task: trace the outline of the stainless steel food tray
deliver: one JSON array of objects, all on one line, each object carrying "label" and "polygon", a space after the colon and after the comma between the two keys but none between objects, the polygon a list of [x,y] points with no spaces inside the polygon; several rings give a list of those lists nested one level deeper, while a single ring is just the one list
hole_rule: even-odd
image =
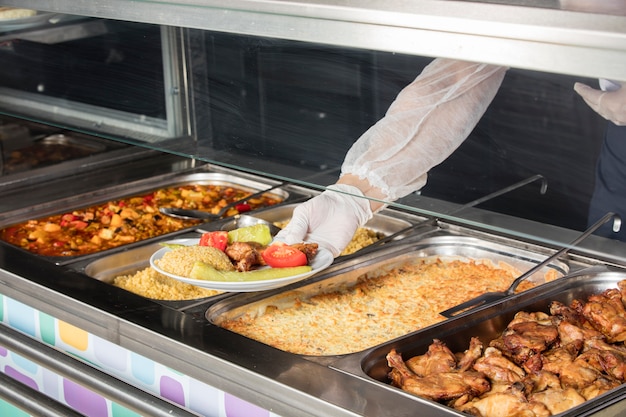
[{"label": "stainless steel food tray", "polygon": [[[416,403],[416,408],[438,410],[445,409],[446,415],[464,416],[466,415],[443,405],[408,393],[391,386],[387,376],[390,369],[387,364],[386,356],[391,349],[396,349],[405,359],[425,353],[434,339],[442,340],[453,352],[461,352],[467,349],[471,337],[478,337],[485,344],[499,336],[518,311],[538,311],[549,312],[549,303],[556,300],[568,305],[573,299],[583,299],[592,294],[600,293],[609,288],[616,288],[619,281],[626,279],[626,272],[610,270],[606,267],[596,266],[591,268],[581,270],[565,277],[511,297],[498,303],[480,309],[471,314],[456,318],[383,344],[363,352],[341,358],[330,365],[331,368],[353,375],[365,381],[386,387],[414,399]],[[626,384],[558,415],[561,416],[613,416],[622,415],[626,409]]]},{"label": "stainless steel food tray", "polygon": [[[5,213],[0,213],[0,229],[29,220],[65,212],[75,209],[99,204],[116,199],[150,192],[156,189],[186,184],[208,184],[232,186],[253,192],[264,190],[281,183],[260,178],[254,178],[219,172],[190,172],[173,175],[162,176],[119,185],[72,197],[71,199],[62,200]],[[168,236],[175,236],[197,228],[199,224],[175,232],[136,242],[131,243],[114,248],[94,253],[72,257],[47,257],[33,254],[24,250],[24,252],[47,259],[60,265],[71,263],[83,259],[110,253],[148,243],[153,242]],[[300,191],[295,191],[286,186],[274,189],[267,193],[283,199],[283,203],[299,201],[310,196]],[[0,241],[0,244],[8,245],[8,242]]]},{"label": "stainless steel food tray", "polygon": [[[389,248],[362,258],[356,258],[345,264],[337,264],[334,269],[326,273],[282,289],[262,293],[237,295],[216,303],[206,311],[206,319],[219,327],[224,320],[233,319],[247,314],[253,317],[261,315],[269,308],[289,309],[301,302],[305,303],[314,296],[335,291],[344,291],[354,285],[362,277],[380,275],[396,267],[425,258],[478,259],[496,263],[505,262],[523,272],[544,260],[545,256],[522,249],[472,237],[454,236],[439,236],[435,237],[427,237],[412,245]],[[540,283],[547,271],[555,271],[558,276],[564,275],[570,270],[566,262],[556,261],[541,270],[534,279]],[[355,329],[346,328],[344,332],[356,333]]]},{"label": "stainless steel food tray", "polygon": [[[70,266],[71,268],[83,273],[89,277],[111,285],[116,277],[124,275],[131,275],[150,266],[149,260],[152,254],[162,247],[159,241],[125,250],[82,263],[77,263]],[[175,309],[182,310],[213,300],[223,297],[225,293],[220,293],[213,296],[184,300],[172,300],[150,299],[151,300]],[[193,232],[184,235],[185,238],[195,238],[200,236],[199,232]]]},{"label": "stainless steel food tray", "polygon": [[[77,163],[75,161],[110,151],[122,149],[125,145],[111,141],[107,141],[91,136],[83,135],[76,133],[56,133],[39,138],[30,138],[20,146],[13,146],[10,151],[6,149],[2,156],[2,176],[15,176],[25,171],[42,170],[62,171],[64,166]],[[2,183],[11,179],[1,178]]]}]

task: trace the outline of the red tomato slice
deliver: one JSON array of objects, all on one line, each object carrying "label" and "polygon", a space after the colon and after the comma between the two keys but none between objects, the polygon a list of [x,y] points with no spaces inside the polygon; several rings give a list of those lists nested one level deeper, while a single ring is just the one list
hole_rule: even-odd
[{"label": "red tomato slice", "polygon": [[199,243],[200,246],[209,246],[214,247],[222,251],[226,249],[228,242],[228,231],[214,231],[212,232],[207,232],[202,234]]},{"label": "red tomato slice", "polygon": [[297,249],[283,243],[274,243],[262,252],[262,256],[266,264],[271,267],[278,268],[302,266],[307,265],[308,262],[305,253]]}]

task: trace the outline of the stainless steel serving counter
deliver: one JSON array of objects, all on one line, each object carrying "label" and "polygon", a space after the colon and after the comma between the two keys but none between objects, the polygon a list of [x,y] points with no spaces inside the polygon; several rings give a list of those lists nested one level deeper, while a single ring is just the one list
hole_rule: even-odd
[{"label": "stainless steel serving counter", "polygon": [[[423,401],[415,401],[415,397],[368,378],[356,377],[330,365],[342,357],[327,357],[319,358],[290,354],[223,329],[205,320],[205,314],[212,301],[201,302],[182,307],[147,299],[87,276],[84,271],[85,261],[76,264],[60,265],[3,243],[0,247],[0,293],[104,339],[191,377],[283,416],[355,416],[359,415],[394,416],[424,415],[435,416],[450,416],[459,414],[446,407]],[[606,265],[607,261],[577,254],[575,249],[567,260],[577,268],[597,264]],[[470,236],[487,236],[482,232],[442,221],[440,225],[444,230],[460,231]],[[350,258],[331,266],[329,273],[342,268],[358,270],[362,259]],[[608,261],[617,270],[626,266],[626,258]],[[517,243],[526,248],[542,248],[528,242]],[[397,211],[399,217],[406,216],[405,212]],[[381,252],[397,250],[392,246]],[[540,252],[550,252],[547,247]]]}]

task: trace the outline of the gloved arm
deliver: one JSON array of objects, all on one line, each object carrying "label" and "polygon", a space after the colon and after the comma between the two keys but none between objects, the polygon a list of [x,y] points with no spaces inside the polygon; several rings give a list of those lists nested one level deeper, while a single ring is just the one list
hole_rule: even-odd
[{"label": "gloved arm", "polygon": [[[347,153],[338,183],[297,208],[289,225],[277,235],[275,239],[289,243],[313,241],[328,249],[337,256],[350,241],[357,228],[364,225],[372,216],[373,212],[384,206],[383,201],[393,201],[421,188],[426,182],[427,172],[446,158],[466,139],[494,97],[506,72],[506,68],[444,59],[435,59],[413,82],[402,90],[383,118],[362,135]],[[373,199],[369,202],[364,196]]]},{"label": "gloved arm", "polygon": [[480,119],[500,87],[507,68],[483,64],[436,58],[409,86],[402,90],[383,118],[365,133],[349,150],[342,166],[342,176],[349,175],[368,182],[385,200],[393,201],[425,186],[428,171],[446,159],[466,139]]},{"label": "gloved arm", "polygon": [[622,126],[626,125],[626,88],[623,87],[623,83],[611,82],[604,91],[595,89],[582,83],[575,83],[574,89],[594,111],[605,119],[610,121],[617,125]]}]

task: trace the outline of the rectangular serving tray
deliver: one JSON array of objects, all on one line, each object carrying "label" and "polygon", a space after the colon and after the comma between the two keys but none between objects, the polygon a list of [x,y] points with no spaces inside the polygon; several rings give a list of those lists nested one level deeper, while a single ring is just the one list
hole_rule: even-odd
[{"label": "rectangular serving tray", "polygon": [[[419,406],[431,405],[434,412],[446,408],[446,415],[466,416],[466,415],[443,405],[405,392],[390,385],[387,374],[390,370],[387,364],[386,355],[392,349],[396,349],[405,359],[426,353],[433,339],[441,340],[454,352],[461,352],[467,349],[471,337],[478,337],[486,346],[489,341],[498,337],[518,311],[539,311],[548,312],[550,302],[556,300],[568,305],[573,299],[583,299],[592,294],[600,293],[609,288],[616,288],[619,281],[626,279],[626,271],[611,270],[603,265],[583,269],[559,279],[511,297],[500,302],[480,309],[462,317],[458,317],[396,339],[360,353],[341,358],[329,365],[331,368],[347,373],[371,383],[385,386],[397,393],[401,393],[413,398]],[[613,390],[558,415],[561,416],[620,416],[626,408],[626,383]]]},{"label": "rectangular serving tray", "polygon": [[[218,172],[189,172],[181,174],[149,178],[131,183],[121,184],[95,192],[73,197],[71,200],[63,200],[25,209],[18,210],[11,213],[4,213],[0,215],[0,229],[31,219],[35,219],[80,208],[98,204],[115,199],[147,193],[156,189],[188,184],[208,184],[232,186],[252,192],[260,191],[282,183],[261,178],[253,178]],[[63,265],[80,260],[131,248],[146,243],[157,241],[165,237],[170,237],[185,233],[198,227],[198,224],[178,231],[103,251],[90,254],[71,257],[49,257],[32,254],[58,264]],[[283,204],[301,200],[310,196],[299,191],[293,191],[286,186],[274,189],[267,193],[283,200]],[[5,241],[0,244],[9,245]]]},{"label": "rectangular serving tray", "polygon": [[[495,263],[504,262],[524,272],[545,259],[545,255],[487,240],[473,237],[444,235],[425,238],[407,246],[402,245],[381,250],[361,258],[357,257],[343,264],[339,263],[332,270],[305,281],[280,289],[259,293],[236,295],[220,301],[210,306],[206,313],[207,320],[218,326],[225,320],[235,319],[245,314],[255,317],[262,315],[269,308],[289,309],[301,302],[305,303],[316,295],[337,291],[344,291],[357,283],[359,279],[365,276],[374,276],[382,274],[398,266],[426,258],[461,259],[478,259]],[[569,268],[567,262],[555,261],[541,270],[532,278],[539,284],[543,283],[543,278],[548,271],[554,271],[559,277],[568,274]],[[345,332],[355,333],[357,329],[352,329],[346,326]]]}]

